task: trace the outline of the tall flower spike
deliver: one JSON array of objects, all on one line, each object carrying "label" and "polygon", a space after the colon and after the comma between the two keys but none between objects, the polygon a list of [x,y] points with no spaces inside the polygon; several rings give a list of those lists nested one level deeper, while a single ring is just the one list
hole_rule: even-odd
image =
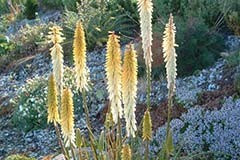
[{"label": "tall flower spike", "polygon": [[117,123],[118,121],[118,117],[121,118],[122,118],[122,114],[121,95],[121,55],[120,46],[118,38],[118,36],[113,33],[111,33],[108,40],[107,45],[106,65],[107,86],[108,91],[109,93],[109,97],[110,101],[111,109],[112,114],[114,123]]},{"label": "tall flower spike", "polygon": [[49,78],[48,87],[48,106],[47,104],[48,108],[48,121],[47,119],[48,123],[54,122],[52,123],[56,124],[58,122],[59,122],[58,104],[57,100],[57,96],[56,83],[53,75],[51,74]]},{"label": "tall flower spike", "polygon": [[79,20],[76,24],[76,27],[74,37],[73,49],[73,53],[75,68],[76,78],[77,88],[82,92],[83,89],[87,91],[88,89],[88,77],[87,79],[88,73],[88,69],[86,63],[86,49],[85,34],[82,25],[80,21]]},{"label": "tall flower spike", "polygon": [[60,96],[62,91],[63,75],[63,50],[61,45],[59,44],[62,43],[65,38],[61,36],[63,36],[62,32],[62,28],[58,26],[54,26],[49,28],[50,30],[48,37],[50,39],[49,42],[49,43],[53,43],[53,47],[51,49],[50,47],[52,61],[53,65],[53,74],[57,84],[58,93]]},{"label": "tall flower spike", "polygon": [[151,116],[149,110],[150,109],[147,109],[144,114],[143,121],[143,130],[142,137],[144,141],[150,141],[152,138],[152,125]]},{"label": "tall flower spike", "polygon": [[175,91],[175,83],[177,74],[177,70],[176,65],[177,67],[176,60],[177,55],[174,47],[179,45],[175,44],[175,36],[176,28],[174,23],[172,14],[170,14],[169,22],[166,25],[163,38],[163,42],[162,47],[163,45],[164,58],[164,62],[166,62],[165,68],[166,67],[167,76],[168,86],[167,84],[168,89],[172,90],[173,94]]},{"label": "tall flower spike", "polygon": [[124,145],[121,152],[121,160],[131,160],[132,158],[132,156],[131,149],[129,145]]},{"label": "tall flower spike", "polygon": [[135,131],[137,130],[136,123],[135,115],[136,105],[137,85],[137,62],[136,53],[133,47],[133,45],[128,45],[127,44],[126,49],[124,56],[124,60],[122,76],[122,92],[124,108],[124,115],[126,122],[126,126],[127,134],[128,138],[131,134],[134,138],[135,136]]},{"label": "tall flower spike", "polygon": [[140,16],[140,26],[141,30],[142,46],[143,49],[146,66],[149,70],[151,72],[152,53],[151,49],[152,41],[152,17],[153,7],[152,0],[138,0],[138,9]]},{"label": "tall flower spike", "polygon": [[62,133],[65,143],[66,141],[66,146],[70,146],[70,144],[75,145],[75,140],[74,123],[74,110],[73,106],[72,93],[70,89],[64,89],[63,92],[61,100],[61,110],[60,114],[61,118],[61,125]]}]

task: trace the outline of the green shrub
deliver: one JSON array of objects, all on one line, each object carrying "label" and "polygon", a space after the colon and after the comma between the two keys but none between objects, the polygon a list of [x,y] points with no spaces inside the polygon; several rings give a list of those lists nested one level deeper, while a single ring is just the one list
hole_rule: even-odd
[{"label": "green shrub", "polygon": [[81,20],[84,26],[86,35],[87,46],[90,51],[97,47],[102,47],[106,43],[109,30],[110,31],[114,31],[121,36],[121,41],[123,42],[130,39],[133,34],[133,32],[136,27],[136,23],[131,17],[130,13],[124,10],[124,8],[116,8],[112,9],[109,5],[110,2],[99,3],[94,3],[94,0],[89,0],[91,1],[86,1],[78,6],[78,13],[70,11],[65,11],[64,22],[64,33],[67,39],[65,42],[69,47],[64,46],[64,48],[68,50],[72,45],[72,39],[74,32],[75,25],[77,20]]},{"label": "green shrub", "polygon": [[[37,77],[35,78],[27,81],[26,85],[23,86],[20,90],[16,98],[13,99],[13,103],[16,107],[13,117],[13,124],[18,128],[26,132],[30,131],[31,130],[42,128],[46,128],[47,124],[47,105],[46,107],[47,99],[47,77]],[[65,86],[67,86],[71,88],[74,94],[74,106],[78,106],[79,107],[75,109],[76,113],[81,113],[82,111],[81,107],[82,105],[80,97],[78,91],[76,90],[74,74],[73,75],[73,70],[67,67],[65,67],[64,76],[64,82]]]},{"label": "green shrub", "polygon": [[28,19],[35,19],[36,17],[36,13],[38,8],[38,4],[37,0],[27,0],[25,4],[25,7],[24,14],[27,18]]},{"label": "green shrub", "polygon": [[[70,11],[75,11],[76,13],[77,9],[77,3],[85,3],[83,2],[87,0],[81,0],[83,1],[79,0],[62,0],[62,1],[64,8]],[[93,1],[96,3],[97,3],[96,0]]]},{"label": "green shrub", "polygon": [[[236,35],[240,36],[240,10],[239,12],[235,11],[231,11],[228,16],[227,19],[228,26],[231,28]],[[240,5],[239,6],[240,8]]]},{"label": "green shrub", "polygon": [[18,155],[13,155],[9,156],[6,158],[4,159],[7,160],[37,160],[35,158],[31,158],[21,155],[16,154]]},{"label": "green shrub", "polygon": [[10,24],[10,20],[8,20],[8,18],[6,14],[1,16],[0,17],[0,34],[1,34],[5,33]]},{"label": "green shrub", "polygon": [[[213,64],[220,56],[219,52],[222,52],[225,47],[223,36],[217,32],[208,28],[208,27],[203,20],[196,17],[189,17],[185,18],[178,16],[174,17],[177,32],[176,37],[176,43],[180,46],[176,48],[178,57],[177,61],[178,69],[178,76],[186,76],[191,75],[194,71],[203,69]],[[162,34],[164,26],[159,22],[154,25],[154,31]]]},{"label": "green shrub", "polygon": [[233,0],[226,1],[224,0],[172,0],[164,0],[158,1],[160,0],[154,0],[154,8],[155,6],[154,15],[153,14],[155,20],[156,20],[160,17],[164,17],[170,14],[171,13],[176,16],[185,17],[192,15],[191,16],[197,17],[203,20],[206,25],[210,27],[221,27],[218,25],[222,25],[222,18],[223,17],[227,14],[228,10],[228,6],[234,3]]},{"label": "green shrub", "polygon": [[226,57],[226,59],[228,67],[234,67],[240,64],[240,49],[239,51],[235,51],[237,52],[231,54],[230,56]]},{"label": "green shrub", "polygon": [[13,123],[20,129],[27,131],[34,129],[41,128],[45,128],[47,124],[47,118],[46,120],[47,114],[46,110],[47,92],[47,80],[43,78],[35,78],[31,80],[28,80],[27,84],[22,88],[15,101],[17,107],[13,117]]},{"label": "green shrub", "polygon": [[9,40],[6,36],[0,34],[0,57],[2,57],[2,56],[7,54],[12,51],[15,47],[15,45],[10,41]]},{"label": "green shrub", "polygon": [[50,26],[52,26],[52,23],[50,23],[48,24],[35,25],[33,26],[27,25],[22,28],[19,30],[18,30],[17,34],[13,35],[15,36],[10,38],[17,44],[17,45],[22,47],[23,48],[28,48],[29,45],[37,45],[44,44],[46,38],[45,36],[48,32]]},{"label": "green shrub", "polygon": [[0,0],[0,15],[1,15],[8,12],[9,11],[7,5],[7,0]]},{"label": "green shrub", "polygon": [[190,17],[185,21],[180,18],[176,17],[176,25],[178,34],[176,36],[176,40],[179,45],[176,50],[177,50],[178,58],[177,65],[178,63],[178,72],[180,76],[192,74],[194,71],[203,69],[211,65],[220,57],[220,53],[225,47],[224,43],[223,36],[218,33],[214,31],[211,31],[205,23],[200,19],[192,17]]}]

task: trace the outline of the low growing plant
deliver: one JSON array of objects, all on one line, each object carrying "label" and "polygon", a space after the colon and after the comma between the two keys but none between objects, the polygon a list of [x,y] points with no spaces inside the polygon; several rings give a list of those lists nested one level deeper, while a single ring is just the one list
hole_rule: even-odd
[{"label": "low growing plant", "polygon": [[[12,120],[14,125],[21,130],[28,132],[28,131],[47,127],[47,107],[46,109],[47,101],[47,95],[48,91],[47,84],[47,77],[35,77],[37,78],[29,79],[26,84],[27,85],[22,86],[19,90],[18,96],[13,99],[13,104],[16,106]],[[76,89],[74,74],[74,72],[71,68],[65,67],[64,77],[63,79],[65,85],[69,87],[73,91],[74,95],[73,100],[75,106],[79,106],[80,107],[76,108],[76,113],[81,114],[82,112],[82,100],[78,98],[79,93]]]},{"label": "low growing plant", "polygon": [[10,155],[12,156],[8,156],[8,157],[4,159],[7,160],[37,160],[35,158],[31,158],[21,155]]}]

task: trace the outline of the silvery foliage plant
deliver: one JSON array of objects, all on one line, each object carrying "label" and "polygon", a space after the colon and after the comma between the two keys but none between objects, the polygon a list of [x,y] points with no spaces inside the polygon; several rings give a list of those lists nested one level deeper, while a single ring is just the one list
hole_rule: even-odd
[{"label": "silvery foliage plant", "polygon": [[[185,152],[189,154],[201,153],[205,151],[211,151],[217,159],[224,159],[231,156],[231,159],[238,159],[240,156],[240,140],[239,136],[240,132],[240,99],[235,100],[231,97],[225,99],[225,102],[220,110],[216,110],[210,111],[198,106],[191,108],[178,119],[171,120],[171,126],[173,134],[173,141],[177,149],[181,148]],[[166,126],[164,126],[159,128],[156,132],[154,139],[156,139],[152,142],[151,151],[154,152],[159,152],[162,147],[162,142],[164,142],[166,131]]]}]

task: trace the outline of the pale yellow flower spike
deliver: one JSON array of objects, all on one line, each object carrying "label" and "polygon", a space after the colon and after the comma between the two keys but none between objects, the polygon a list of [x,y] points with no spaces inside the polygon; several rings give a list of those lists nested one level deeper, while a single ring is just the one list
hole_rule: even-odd
[{"label": "pale yellow flower spike", "polygon": [[85,34],[83,28],[83,27],[80,21],[78,21],[76,25],[75,33],[74,35],[73,52],[74,62],[75,66],[76,80],[77,87],[82,93],[83,89],[87,91],[88,89],[88,69],[86,63],[86,49]]},{"label": "pale yellow flower spike", "polygon": [[150,113],[149,109],[147,109],[144,114],[143,121],[143,128],[142,137],[144,141],[150,141],[152,138],[152,122]]},{"label": "pale yellow flower spike", "polygon": [[151,72],[152,53],[151,49],[152,41],[152,17],[153,7],[152,0],[138,0],[138,9],[140,16],[140,26],[141,30],[142,46],[144,53],[144,55],[146,66],[149,70]]},{"label": "pale yellow flower spike", "polygon": [[118,36],[113,33],[111,33],[108,40],[107,45],[106,65],[107,86],[107,87],[109,94],[110,103],[111,107],[111,111],[113,118],[114,123],[117,123],[118,121],[118,117],[121,118],[122,118],[122,114],[121,95],[121,55],[120,46],[118,38]]},{"label": "pale yellow flower spike", "polygon": [[179,45],[175,44],[175,36],[176,28],[174,23],[172,14],[170,14],[169,22],[166,25],[163,38],[163,42],[162,47],[163,45],[164,58],[164,62],[166,62],[166,66],[165,64],[167,75],[167,79],[168,83],[167,87],[174,92],[175,92],[175,84],[177,73],[177,68],[176,59],[177,55],[174,47]]},{"label": "pale yellow flower spike", "polygon": [[127,44],[126,49],[124,56],[124,60],[122,76],[122,92],[124,108],[124,115],[126,122],[126,126],[127,134],[128,138],[131,134],[134,138],[135,136],[135,131],[137,130],[136,123],[135,115],[136,105],[137,85],[137,63],[136,52],[133,47],[133,45],[128,45]]},{"label": "pale yellow flower spike", "polygon": [[59,44],[63,42],[64,38],[61,36],[63,36],[62,32],[61,34],[62,28],[58,26],[52,26],[54,27],[50,27],[50,31],[48,36],[49,40],[50,38],[49,43],[53,43],[53,47],[51,49],[50,47],[52,61],[53,65],[53,74],[56,81],[58,93],[60,96],[62,91],[63,75],[63,50],[61,45]]},{"label": "pale yellow flower spike", "polygon": [[70,89],[64,89],[63,92],[61,100],[61,110],[60,114],[61,118],[61,125],[62,133],[65,143],[66,141],[66,146],[70,146],[70,144],[74,145],[75,147],[75,140],[74,123],[74,110],[73,106],[72,93]]},{"label": "pale yellow flower spike", "polygon": [[129,145],[124,145],[121,152],[121,160],[131,160],[132,158],[132,156],[131,149]]},{"label": "pale yellow flower spike", "polygon": [[57,122],[59,122],[58,104],[57,99],[57,94],[56,83],[53,75],[51,74],[49,78],[48,87],[48,105],[47,103],[48,109],[48,123],[52,123],[52,122],[56,125]]}]

